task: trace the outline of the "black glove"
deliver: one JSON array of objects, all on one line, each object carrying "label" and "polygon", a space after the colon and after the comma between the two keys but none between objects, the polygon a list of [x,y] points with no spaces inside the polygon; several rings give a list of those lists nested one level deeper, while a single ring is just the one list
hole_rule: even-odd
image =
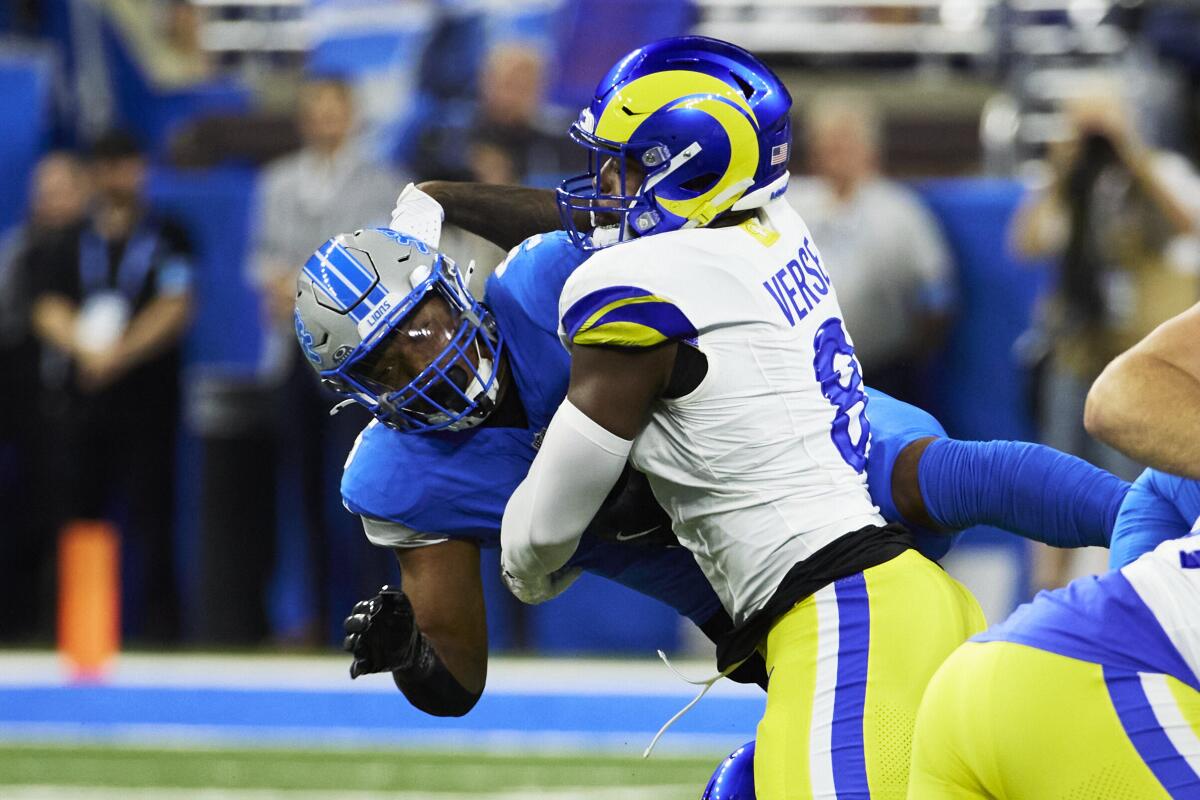
[{"label": "black glove", "polygon": [[643,473],[626,466],[621,476],[584,532],[604,540],[651,548],[678,547],[679,543],[672,530],[670,518],[654,498],[647,479]]},{"label": "black glove", "polygon": [[417,627],[411,602],[403,592],[385,585],[374,598],[358,602],[344,622],[346,635],[342,648],[354,656],[350,669],[352,680],[362,674],[410,670],[419,649],[420,633]]}]

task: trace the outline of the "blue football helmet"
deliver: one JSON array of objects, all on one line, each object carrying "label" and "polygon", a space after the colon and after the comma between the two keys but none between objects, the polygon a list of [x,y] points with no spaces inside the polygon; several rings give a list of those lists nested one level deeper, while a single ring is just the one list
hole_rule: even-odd
[{"label": "blue football helmet", "polygon": [[700,800],[756,800],[753,764],[754,766],[755,741],[752,740],[734,751],[722,761],[710,779]]},{"label": "blue football helmet", "polygon": [[[731,43],[700,36],[683,36],[656,41],[627,55],[600,81],[593,99],[569,130],[571,138],[589,151],[589,171],[562,182],[557,195],[561,217],[575,244],[585,249],[596,249],[628,238],[708,225],[725,213],[758,208],[786,191],[791,140],[790,119],[791,96],[777,76],[757,57]],[[591,221],[617,219],[615,235],[592,236],[576,227],[575,213],[589,212]],[[600,173],[608,159],[614,159],[620,175],[620,190],[614,194],[603,193]],[[645,174],[640,186],[630,193],[626,179],[629,160],[635,162]]]},{"label": "blue football helmet", "polygon": [[491,313],[469,293],[466,277],[451,259],[417,239],[383,227],[334,236],[322,245],[308,260],[298,276],[294,326],[301,349],[326,386],[365,406],[378,420],[403,432],[458,431],[480,424],[494,408],[500,390],[503,338]]}]

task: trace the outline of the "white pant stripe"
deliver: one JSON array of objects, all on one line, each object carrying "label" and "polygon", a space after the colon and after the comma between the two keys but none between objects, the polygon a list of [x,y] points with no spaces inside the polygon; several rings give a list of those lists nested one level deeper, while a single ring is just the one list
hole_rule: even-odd
[{"label": "white pant stripe", "polygon": [[1142,687],[1160,726],[1178,752],[1187,762],[1195,774],[1200,778],[1200,738],[1184,717],[1167,683],[1167,676],[1156,673],[1139,673]]},{"label": "white pant stripe", "polygon": [[834,585],[829,584],[813,595],[817,612],[818,632],[816,674],[810,733],[810,770],[813,798],[836,798],[832,756],[832,734],[837,684],[839,632],[839,612]]}]

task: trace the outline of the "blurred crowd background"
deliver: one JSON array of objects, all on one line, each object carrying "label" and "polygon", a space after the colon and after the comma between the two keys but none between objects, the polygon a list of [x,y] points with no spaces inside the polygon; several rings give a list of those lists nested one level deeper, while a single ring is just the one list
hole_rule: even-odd
[{"label": "blurred crowd background", "polygon": [[[332,234],[386,221],[395,196],[407,181],[442,178],[551,187],[586,164],[564,131],[616,58],[651,39],[693,31],[732,40],[767,59],[796,98],[791,200],[808,222],[830,266],[869,383],[927,408],[958,438],[1041,440],[1132,479],[1140,469],[1088,439],[1081,425],[1084,392],[1103,364],[1158,323],[1200,299],[1200,5],[1196,0],[495,0],[5,0],[0,8],[0,318],[0,641],[49,643],[53,636],[57,533],[73,518],[109,518],[121,531],[123,628],[133,643],[304,646],[332,644],[347,609],[396,575],[390,554],[372,549],[337,495],[341,466],[365,417],[354,407],[334,417],[295,347],[291,318],[295,272],[315,247]],[[612,585],[586,579],[545,607],[521,608],[499,585],[494,552],[485,565],[492,648],[562,652],[611,652],[687,646],[673,612]],[[1037,552],[993,530],[970,534],[955,563],[994,618],[1035,591],[1105,562]],[[456,259],[494,267],[502,253],[453,230],[443,242]]]}]

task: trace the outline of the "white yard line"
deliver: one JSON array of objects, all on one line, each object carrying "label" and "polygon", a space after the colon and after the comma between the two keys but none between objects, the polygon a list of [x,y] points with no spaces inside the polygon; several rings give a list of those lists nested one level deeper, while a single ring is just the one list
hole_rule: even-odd
[{"label": "white yard line", "polygon": [[661,800],[676,797],[692,797],[698,793],[697,787],[689,784],[648,786],[523,788],[512,788],[494,792],[444,792],[425,790],[418,792],[382,792],[338,790],[224,789],[147,787],[139,788],[102,788],[55,785],[0,785],[4,800],[529,800],[539,798],[554,798],[558,800]]},{"label": "white yard line", "polygon": [[[290,656],[269,654],[219,655],[189,653],[171,654],[123,653],[99,686],[134,687],[306,690],[392,694],[396,691],[390,679],[373,675],[351,682],[347,676],[348,662],[345,656]],[[488,693],[556,695],[635,695],[691,697],[694,689],[671,674],[652,654],[643,659],[600,659],[492,657],[488,665]],[[70,674],[56,653],[45,651],[0,651],[0,687],[72,686]],[[759,687],[737,684],[727,680],[718,682],[708,696],[763,697]],[[699,677],[715,673],[713,660],[691,658],[673,662],[684,675]]]},{"label": "white yard line", "polygon": [[[652,736],[648,731],[590,732],[502,730],[368,730],[352,728],[282,729],[231,726],[135,725],[108,726],[98,729],[80,724],[0,724],[0,747],[38,746],[86,746],[179,749],[243,750],[283,748],[328,750],[332,749],[385,751],[399,748],[409,751],[444,752],[448,750],[501,755],[537,754],[544,756],[576,754],[583,751],[605,756],[626,757],[640,754]],[[656,746],[655,753],[677,756],[710,756],[719,759],[751,735],[723,733],[708,734],[673,731]]]}]

